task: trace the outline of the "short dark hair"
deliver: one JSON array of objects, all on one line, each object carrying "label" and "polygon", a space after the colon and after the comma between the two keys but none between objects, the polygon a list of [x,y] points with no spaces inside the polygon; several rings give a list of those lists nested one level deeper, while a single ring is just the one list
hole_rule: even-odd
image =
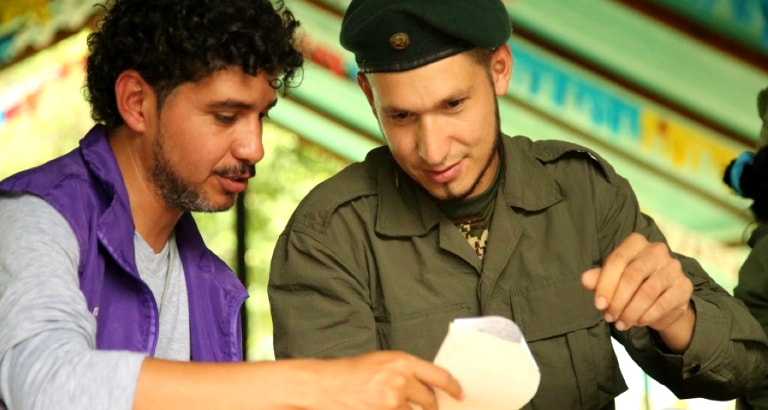
[{"label": "short dark hair", "polygon": [[109,0],[103,6],[106,11],[96,31],[88,36],[89,56],[87,60],[87,95],[93,119],[104,124],[109,131],[124,123],[117,108],[114,88],[116,80],[124,70],[135,69],[155,91],[160,106],[171,91],[183,83],[201,80],[216,71],[233,65],[241,67],[247,74],[256,75],[262,71],[279,77],[273,87],[292,87],[295,75],[301,71],[303,59],[295,33],[299,23],[280,0],[226,0]]},{"label": "short dark hair", "polygon": [[468,51],[469,57],[476,63],[489,69],[489,64],[491,60],[494,50],[483,48],[475,48]]}]

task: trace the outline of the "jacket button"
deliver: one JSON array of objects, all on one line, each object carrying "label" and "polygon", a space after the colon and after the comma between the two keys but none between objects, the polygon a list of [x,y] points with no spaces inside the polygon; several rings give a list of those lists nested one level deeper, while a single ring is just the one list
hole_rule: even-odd
[{"label": "jacket button", "polygon": [[691,374],[696,374],[701,370],[701,366],[698,362],[690,367],[689,372]]}]

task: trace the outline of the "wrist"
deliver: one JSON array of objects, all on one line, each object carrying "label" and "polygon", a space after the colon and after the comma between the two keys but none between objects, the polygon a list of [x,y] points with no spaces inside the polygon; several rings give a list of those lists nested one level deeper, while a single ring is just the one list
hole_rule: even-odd
[{"label": "wrist", "polygon": [[674,322],[662,330],[657,330],[658,334],[668,349],[675,354],[681,354],[685,352],[690,345],[693,335],[696,317],[692,302],[688,302],[682,315]]}]

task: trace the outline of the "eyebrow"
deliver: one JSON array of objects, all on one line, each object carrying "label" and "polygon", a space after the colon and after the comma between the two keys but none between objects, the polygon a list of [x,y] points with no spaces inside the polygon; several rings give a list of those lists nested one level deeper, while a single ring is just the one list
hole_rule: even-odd
[{"label": "eyebrow", "polygon": [[[228,100],[219,101],[215,101],[207,104],[207,108],[213,110],[252,110],[255,106],[255,104],[237,100],[228,99]],[[278,101],[275,97],[265,108],[266,111],[274,107]]]},{"label": "eyebrow", "polygon": [[[434,106],[429,108],[428,111],[437,108],[441,107],[450,102],[465,99],[469,96],[469,90],[465,89],[462,89],[439,101]],[[382,106],[382,112],[389,114],[393,113],[404,112],[408,112],[410,113],[415,111],[391,105],[386,106]]]}]

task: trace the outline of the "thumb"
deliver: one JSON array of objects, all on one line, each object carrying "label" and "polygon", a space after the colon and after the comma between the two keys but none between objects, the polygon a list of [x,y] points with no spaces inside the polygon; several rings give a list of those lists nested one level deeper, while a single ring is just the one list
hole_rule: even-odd
[{"label": "thumb", "polygon": [[601,268],[597,267],[596,268],[592,268],[582,273],[581,278],[581,282],[584,287],[593,292],[596,288],[597,284],[600,274]]}]

